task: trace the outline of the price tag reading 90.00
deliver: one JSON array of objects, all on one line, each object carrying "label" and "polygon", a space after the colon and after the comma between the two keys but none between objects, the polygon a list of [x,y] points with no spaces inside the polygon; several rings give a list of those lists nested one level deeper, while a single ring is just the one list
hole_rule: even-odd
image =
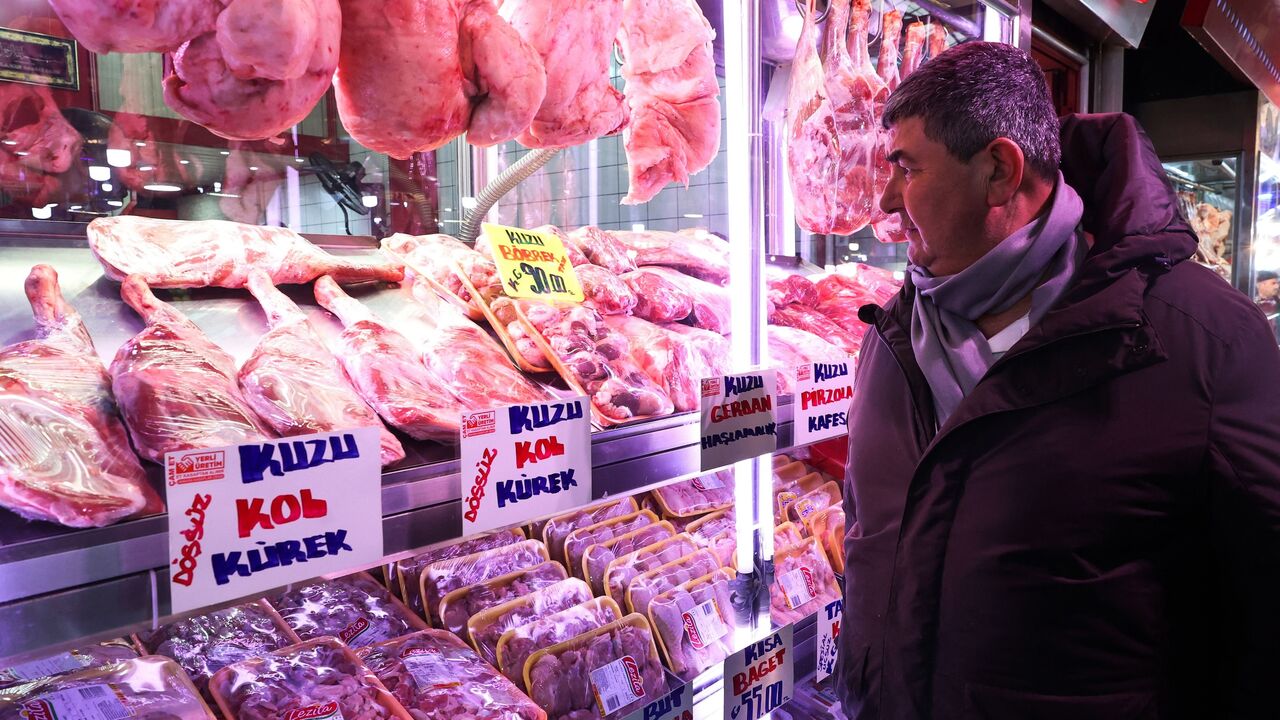
[{"label": "price tag reading 90.00", "polygon": [[560,237],[555,234],[485,223],[482,227],[493,254],[506,296],[580,302],[584,300],[584,294]]}]

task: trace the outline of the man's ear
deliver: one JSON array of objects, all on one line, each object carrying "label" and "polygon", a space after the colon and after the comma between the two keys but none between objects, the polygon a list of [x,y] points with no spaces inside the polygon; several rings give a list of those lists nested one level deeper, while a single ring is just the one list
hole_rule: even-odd
[{"label": "man's ear", "polygon": [[1010,139],[1002,137],[992,141],[982,152],[988,157],[987,198],[990,207],[1002,207],[1011,201],[1022,183],[1025,170],[1025,157],[1019,146]]}]

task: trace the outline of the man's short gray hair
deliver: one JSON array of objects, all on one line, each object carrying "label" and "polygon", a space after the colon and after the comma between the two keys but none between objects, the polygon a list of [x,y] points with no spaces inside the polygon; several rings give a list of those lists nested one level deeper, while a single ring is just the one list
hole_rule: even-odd
[{"label": "man's short gray hair", "polygon": [[928,137],[945,145],[950,154],[966,162],[997,138],[1008,138],[1021,148],[1028,166],[1041,178],[1056,180],[1061,160],[1059,125],[1042,70],[1027,53],[1007,44],[984,42],[969,42],[954,47],[927,62],[904,80],[888,99],[883,114],[883,124],[887,129],[907,118],[921,118]]}]

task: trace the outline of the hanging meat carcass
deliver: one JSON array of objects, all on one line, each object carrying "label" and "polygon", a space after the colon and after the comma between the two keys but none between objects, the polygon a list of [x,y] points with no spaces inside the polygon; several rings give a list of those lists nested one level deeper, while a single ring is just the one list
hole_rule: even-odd
[{"label": "hanging meat carcass", "polygon": [[0,169],[0,188],[36,207],[45,205],[59,185],[57,175],[68,170],[80,154],[83,138],[64,118],[48,88],[11,82],[0,82]]},{"label": "hanging meat carcass", "polygon": [[[929,26],[922,23],[912,23],[907,29],[900,74],[896,68],[891,76],[892,82],[887,78],[891,91],[896,88],[897,84],[917,68],[922,61],[924,46]],[[888,175],[884,183],[878,187],[875,217],[872,222],[872,229],[877,239],[884,243],[895,243],[906,242],[908,238],[902,225],[901,218],[897,213],[885,214],[880,208],[879,198],[888,182]],[[888,150],[889,135],[881,125],[882,147],[887,157]],[[883,110],[883,104],[878,110],[877,123],[881,122]],[[893,169],[886,163],[882,168],[891,174]],[[889,20],[886,19],[885,32],[889,30]],[[882,54],[886,52],[882,44]]]},{"label": "hanging meat carcass", "polygon": [[841,164],[840,140],[837,136],[833,104],[827,90],[822,66],[817,49],[818,30],[814,0],[809,0],[797,50],[792,65],[786,117],[788,179],[794,201],[796,222],[804,229],[816,233],[830,233],[836,225],[835,192]]},{"label": "hanging meat carcass", "polygon": [[[883,12],[880,48],[877,60],[877,71],[887,90],[877,97],[875,120],[879,136],[877,148],[876,163],[877,170],[875,200],[873,204],[871,224],[874,229],[890,217],[880,209],[880,199],[891,177],[893,169],[886,159],[890,151],[891,134],[882,126],[883,111],[888,97],[896,88],[900,81],[898,65],[902,23],[902,13],[895,10]],[[850,35],[850,43],[854,39]]]},{"label": "hanging meat carcass", "polygon": [[867,46],[867,25],[870,13],[870,0],[850,0],[832,0],[828,23],[825,82],[832,106],[836,135],[840,150],[840,162],[834,193],[834,219],[828,232],[845,235],[858,231],[870,222],[877,197],[877,152],[880,142],[880,124],[876,113],[877,103],[881,103],[888,92],[870,62]]},{"label": "hanging meat carcass", "polygon": [[227,0],[115,0],[111,2],[100,0],[49,0],[49,4],[66,27],[82,45],[96,54],[123,53],[170,52],[197,35],[215,30],[218,16]]}]

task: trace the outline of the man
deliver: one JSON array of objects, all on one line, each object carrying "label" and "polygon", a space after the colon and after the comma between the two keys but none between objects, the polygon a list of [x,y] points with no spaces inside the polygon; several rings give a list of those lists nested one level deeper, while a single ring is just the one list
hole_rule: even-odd
[{"label": "man", "polygon": [[1276,272],[1263,270],[1257,273],[1255,284],[1257,292],[1255,302],[1262,311],[1269,319],[1274,317],[1277,313],[1277,298],[1280,294],[1280,276]]},{"label": "man", "polygon": [[880,203],[908,228],[910,268],[904,288],[886,307],[864,306],[859,315],[871,325],[860,356],[845,491],[846,581],[837,686],[851,718],[1082,720],[1277,717],[1274,689],[1280,665],[1280,383],[1280,350],[1250,300],[1189,259],[1197,247],[1148,140],[1128,115],[1085,116],[1056,121],[1041,71],[1026,53],[1005,45],[971,42],[946,51],[904,81],[884,108],[894,173]]}]

